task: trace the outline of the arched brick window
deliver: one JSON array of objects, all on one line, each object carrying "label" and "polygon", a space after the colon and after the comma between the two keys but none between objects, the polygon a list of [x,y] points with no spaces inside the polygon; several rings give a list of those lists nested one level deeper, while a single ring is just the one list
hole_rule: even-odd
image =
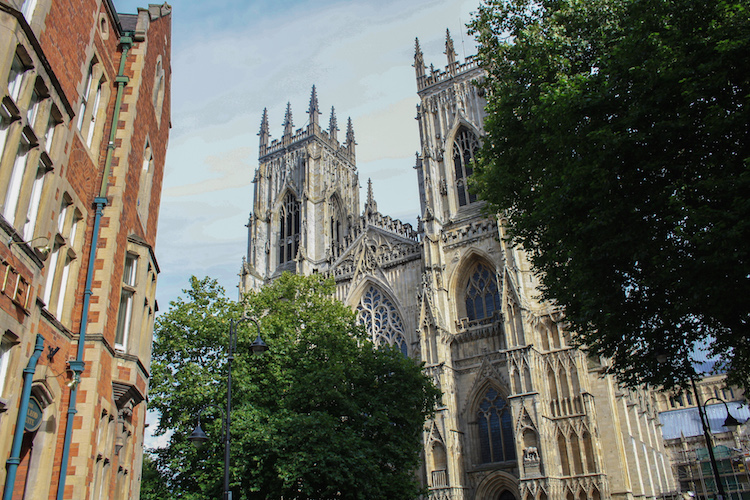
[{"label": "arched brick window", "polygon": [[362,296],[357,307],[359,322],[365,325],[370,338],[376,346],[385,345],[396,346],[406,357],[408,350],[405,335],[405,330],[403,322],[393,302],[375,286],[370,286]]}]

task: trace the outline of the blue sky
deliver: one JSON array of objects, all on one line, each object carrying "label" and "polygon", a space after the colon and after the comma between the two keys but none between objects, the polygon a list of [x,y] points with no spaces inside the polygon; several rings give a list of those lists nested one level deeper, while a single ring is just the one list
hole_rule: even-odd
[{"label": "blue sky", "polygon": [[[315,83],[323,113],[322,124],[327,126],[330,107],[335,105],[339,127],[345,129],[346,117],[352,117],[357,143],[357,160],[362,186],[372,177],[375,196],[381,212],[412,223],[419,214],[414,154],[419,147],[418,128],[414,119],[417,100],[413,66],[414,38],[419,37],[427,65],[445,66],[444,45],[446,27],[450,29],[459,55],[473,54],[475,45],[463,28],[479,0],[375,0],[345,1],[273,0],[174,0],[173,6],[172,103],[172,125],[162,200],[156,253],[161,269],[157,293],[158,305],[163,312],[187,285],[190,275],[216,277],[232,297],[236,297],[237,274],[247,245],[245,225],[252,206],[252,176],[257,165],[259,124],[263,108],[268,108],[272,137],[280,137],[286,103],[291,102],[295,128],[305,126],[311,86]],[[134,13],[145,4],[133,0],[114,0],[118,12]]]},{"label": "blue sky", "polygon": [[[268,108],[272,138],[280,138],[287,101],[291,103],[295,128],[305,126],[311,87],[316,84],[321,110],[321,125],[327,127],[331,106],[335,107],[342,138],[348,116],[352,118],[357,144],[357,164],[362,186],[371,178],[379,211],[415,225],[419,209],[416,174],[413,168],[419,144],[418,127],[415,119],[417,99],[413,63],[415,37],[419,37],[427,66],[445,67],[445,29],[450,29],[459,57],[473,54],[476,46],[464,29],[480,0],[370,0],[344,1],[274,0],[173,0],[172,4],[172,124],[155,252],[161,269],[156,296],[161,311],[166,311],[192,276],[217,278],[232,299],[237,297],[238,272],[247,247],[246,225],[252,205],[252,176],[258,164],[258,132],[263,108]],[[147,4],[132,0],[113,0],[119,13],[133,13]]]}]

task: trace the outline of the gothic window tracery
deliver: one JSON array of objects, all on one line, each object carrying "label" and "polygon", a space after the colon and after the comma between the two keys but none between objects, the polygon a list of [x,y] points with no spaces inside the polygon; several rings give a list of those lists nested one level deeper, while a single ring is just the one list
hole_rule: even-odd
[{"label": "gothic window tracery", "polygon": [[374,286],[370,286],[362,296],[357,307],[358,319],[360,323],[365,325],[368,334],[376,346],[387,345],[397,347],[406,357],[408,354],[407,344],[404,333],[405,328],[401,317],[392,301],[383,294],[381,290]]},{"label": "gothic window tracery", "polygon": [[465,298],[467,318],[471,321],[479,320],[492,317],[495,312],[500,310],[500,298],[495,273],[482,263],[478,263],[474,269],[470,277],[466,287]]},{"label": "gothic window tracery", "polygon": [[476,413],[479,433],[480,457],[480,463],[491,463],[515,460],[516,456],[512,427],[512,418],[510,408],[495,388],[489,387],[480,402]]},{"label": "gothic window tracery", "polygon": [[281,208],[279,216],[280,223],[279,234],[279,264],[283,264],[290,261],[294,260],[298,250],[300,237],[300,205],[292,193],[287,193]]},{"label": "gothic window tracery", "polygon": [[455,138],[452,152],[459,207],[476,202],[476,195],[469,192],[467,182],[468,177],[472,175],[471,161],[479,148],[479,141],[476,135],[467,128],[462,126],[458,131]]}]

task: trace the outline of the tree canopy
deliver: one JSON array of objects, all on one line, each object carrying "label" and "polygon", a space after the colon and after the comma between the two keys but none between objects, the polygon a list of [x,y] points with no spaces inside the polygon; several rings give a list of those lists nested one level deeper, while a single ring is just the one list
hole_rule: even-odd
[{"label": "tree canopy", "polygon": [[486,137],[474,171],[474,189],[496,210],[502,211],[511,241],[525,247],[540,278],[542,297],[559,305],[582,344],[596,354],[607,356],[624,383],[671,387],[684,383],[692,375],[696,344],[702,344],[723,363],[731,382],[748,389],[750,380],[750,195],[750,5],[748,0],[555,0],[485,0],[470,25],[479,43],[479,60],[487,72],[483,85],[487,99]]},{"label": "tree canopy", "polygon": [[[173,498],[197,499],[221,498],[223,483],[223,409],[226,403],[226,351],[230,318],[239,319],[243,310],[258,321],[269,350],[253,357],[249,347],[258,334],[252,322],[240,323],[233,370],[231,430],[231,483],[235,499],[272,498],[299,499],[413,499],[421,492],[416,476],[424,422],[433,412],[440,393],[415,361],[388,347],[375,349],[360,327],[352,310],[332,297],[334,284],[318,276],[304,277],[286,274],[239,304],[229,300],[215,280],[192,278],[184,297],[172,302],[169,310],[156,319],[149,406],[162,414],[156,434],[171,433],[169,447],[154,451],[156,464]],[[196,423],[196,415],[202,407],[201,425],[212,440],[198,452],[187,440]]]}]

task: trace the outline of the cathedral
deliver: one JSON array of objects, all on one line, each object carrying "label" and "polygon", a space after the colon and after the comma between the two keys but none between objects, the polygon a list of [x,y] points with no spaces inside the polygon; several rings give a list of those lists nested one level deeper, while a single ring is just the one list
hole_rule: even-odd
[{"label": "cathedral", "polygon": [[263,286],[286,271],[301,274],[322,273],[335,279],[337,298],[354,308],[376,344],[388,343],[421,363],[443,393],[442,404],[424,430],[422,466],[418,473],[432,500],[562,500],[651,499],[670,497],[676,486],[662,440],[654,393],[626,389],[605,373],[606,361],[574,348],[562,314],[552,305],[538,300],[538,282],[522,249],[506,244],[502,219],[485,215],[482,203],[467,188],[472,159],[482,141],[485,103],[482,90],[475,85],[485,74],[472,57],[459,62],[448,32],[445,47],[447,66],[427,69],[418,40],[415,49],[416,88],[420,101],[416,111],[421,143],[416,162],[421,213],[416,228],[379,212],[369,180],[363,211],[360,206],[354,130],[350,119],[341,138],[334,109],[326,130],[320,126],[321,114],[315,86],[309,102],[309,125],[299,129],[293,127],[291,107],[287,107],[282,138],[271,140],[267,112],[261,117],[259,163],[254,178],[254,201],[249,220],[247,257],[242,261],[240,293]]}]

